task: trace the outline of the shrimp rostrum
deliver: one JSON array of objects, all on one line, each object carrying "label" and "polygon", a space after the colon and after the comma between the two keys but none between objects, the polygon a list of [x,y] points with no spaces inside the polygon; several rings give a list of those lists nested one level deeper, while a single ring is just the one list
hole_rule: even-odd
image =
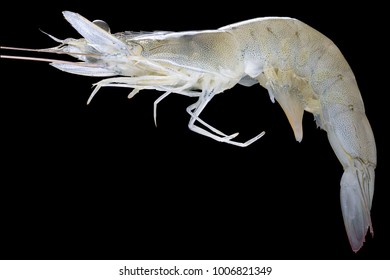
[{"label": "shrimp rostrum", "polygon": [[164,92],[154,103],[154,117],[156,122],[156,110],[158,102],[170,94],[174,93],[197,98],[196,102],[187,108],[190,118],[188,126],[191,130],[218,141],[243,147],[247,146],[259,139],[264,132],[243,143],[234,140],[238,133],[228,135],[208,124],[200,118],[201,112],[214,96],[239,84],[251,86],[257,83],[267,89],[272,102],[277,101],[284,111],[292,128],[297,141],[301,141],[303,136],[302,121],[304,111],[312,112],[318,126],[327,132],[329,141],[344,170],[341,180],[341,207],[348,238],[353,251],[357,252],[363,245],[368,229],[373,234],[370,212],[373,197],[376,160],[376,148],[373,133],[365,113],[364,105],[354,74],[340,51],[332,41],[316,30],[296,19],[274,17],[254,19],[229,25],[216,30],[177,32],[125,32],[112,34],[107,24],[99,20],[91,22],[78,14],[66,11],[63,16],[84,38],[60,40],[48,35],[61,44],[56,47],[37,51],[68,54],[80,60],[79,62],[2,55],[3,58],[29,59],[47,61],[56,68],[74,74],[99,77],[109,77],[96,83],[89,101],[101,87],[120,87],[131,88],[130,98],[143,89],[153,89]]}]

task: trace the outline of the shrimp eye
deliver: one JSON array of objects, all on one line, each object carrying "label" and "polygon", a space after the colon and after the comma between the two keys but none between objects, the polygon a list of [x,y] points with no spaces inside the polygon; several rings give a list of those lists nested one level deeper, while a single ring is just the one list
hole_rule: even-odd
[{"label": "shrimp eye", "polygon": [[110,28],[108,24],[106,22],[102,20],[94,20],[93,23],[105,31],[109,33],[110,33]]}]

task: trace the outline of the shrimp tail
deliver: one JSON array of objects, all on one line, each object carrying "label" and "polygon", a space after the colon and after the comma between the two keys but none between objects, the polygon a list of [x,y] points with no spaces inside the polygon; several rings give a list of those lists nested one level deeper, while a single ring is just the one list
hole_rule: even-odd
[{"label": "shrimp tail", "polygon": [[343,174],[341,181],[341,187],[340,196],[342,212],[345,226],[351,247],[354,252],[357,252],[362,246],[365,241],[365,237],[369,227],[372,237],[374,232],[370,215],[370,212],[374,189],[374,177],[375,179],[374,167],[363,163],[359,160],[355,160],[355,166],[348,167]]}]

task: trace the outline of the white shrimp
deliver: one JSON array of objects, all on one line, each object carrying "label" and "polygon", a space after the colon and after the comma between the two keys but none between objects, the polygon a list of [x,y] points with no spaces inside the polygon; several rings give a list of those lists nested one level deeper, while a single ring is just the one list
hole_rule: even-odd
[{"label": "white shrimp", "polygon": [[[157,32],[143,33],[127,32],[111,34],[107,24],[102,21],[91,22],[78,14],[67,11],[63,13],[66,19],[84,38],[78,39],[69,38],[61,40],[51,37],[62,44],[57,47],[38,51],[70,54],[83,62],[73,62],[33,58],[28,59],[48,61],[55,67],[63,71],[80,75],[103,77],[113,77],[99,81],[88,102],[102,86],[133,88],[129,98],[143,89],[153,89],[165,92],[154,103],[154,116],[156,121],[156,108],[158,103],[171,93],[175,93],[198,98],[197,102],[186,108],[191,117],[188,125],[191,130],[219,141],[243,147],[247,146],[263,136],[263,132],[244,143],[232,141],[238,134],[227,135],[200,119],[200,113],[214,96],[238,84],[249,86],[259,83],[268,90],[271,100],[277,100],[285,112],[294,132],[297,141],[301,141],[303,136],[302,121],[304,110],[313,113],[318,126],[326,131],[331,145],[344,169],[344,173],[341,180],[341,207],[346,229],[352,250],[357,252],[363,244],[369,227],[373,235],[370,211],[373,197],[376,160],[376,148],[373,133],[365,113],[364,105],[353,72],[340,51],[332,41],[314,29],[298,20],[290,18],[259,18],[226,26],[217,30],[182,32]],[[1,58],[28,58],[2,55]]]}]

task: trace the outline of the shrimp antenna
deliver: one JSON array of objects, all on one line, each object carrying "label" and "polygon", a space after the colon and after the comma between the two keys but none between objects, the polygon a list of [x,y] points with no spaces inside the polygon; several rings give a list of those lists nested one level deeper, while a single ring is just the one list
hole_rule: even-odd
[{"label": "shrimp antenna", "polygon": [[[40,49],[20,48],[16,47],[0,46],[0,49],[8,50],[21,51],[32,52],[49,53],[60,54],[73,55],[94,56],[101,56],[97,54],[90,54],[78,53],[74,52],[66,53],[60,50],[50,49]],[[0,53],[0,58],[7,59],[25,60],[36,61],[54,63],[56,63],[73,64],[78,62],[73,62],[69,61],[54,59],[45,58],[33,57],[22,56],[8,55],[1,55]]]},{"label": "shrimp antenna", "polygon": [[0,58],[3,59],[9,59],[24,60],[35,61],[53,63],[70,64],[74,64],[77,62],[65,61],[66,60],[49,59],[33,57],[20,56],[6,55],[0,55]]}]

